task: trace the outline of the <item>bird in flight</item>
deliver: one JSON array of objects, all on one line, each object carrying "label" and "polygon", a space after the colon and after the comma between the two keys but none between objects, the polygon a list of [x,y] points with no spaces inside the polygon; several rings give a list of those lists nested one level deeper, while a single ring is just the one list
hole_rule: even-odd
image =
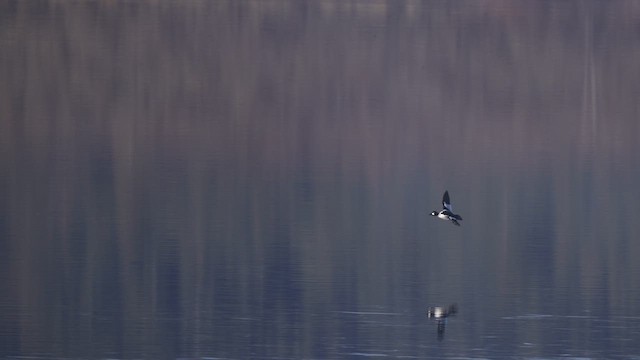
[{"label": "bird in flight", "polygon": [[442,204],[443,202],[443,209],[440,211],[432,211],[430,215],[432,216],[436,216],[441,219],[448,220],[452,221],[454,225],[459,226],[461,225],[457,222],[463,218],[460,215],[454,214],[452,208],[449,196],[448,191],[445,191],[443,197]]}]

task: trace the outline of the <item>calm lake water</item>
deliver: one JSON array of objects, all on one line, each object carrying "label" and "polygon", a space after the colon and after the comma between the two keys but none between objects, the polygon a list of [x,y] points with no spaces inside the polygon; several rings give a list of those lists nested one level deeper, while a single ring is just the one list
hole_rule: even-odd
[{"label": "calm lake water", "polygon": [[[117,1],[5,1],[0,7],[0,357],[40,359],[143,359],[596,358],[640,358],[640,3],[636,1]],[[443,191],[448,190],[455,210],[464,217],[461,228],[428,215],[440,208]],[[426,317],[429,306],[458,306],[458,313],[439,323]]]}]

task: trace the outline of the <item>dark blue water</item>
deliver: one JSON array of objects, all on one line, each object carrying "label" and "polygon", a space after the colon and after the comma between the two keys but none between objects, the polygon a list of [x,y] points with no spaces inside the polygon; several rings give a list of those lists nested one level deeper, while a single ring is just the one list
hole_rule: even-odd
[{"label": "dark blue water", "polygon": [[[640,221],[640,131],[638,97],[640,90],[640,8],[634,1],[490,1],[356,1],[0,2],[0,339],[0,358],[85,359],[146,359],[573,358],[640,358]],[[440,208],[443,191],[449,190],[454,209],[463,219],[460,228],[428,215]],[[456,305],[459,312],[442,321],[427,318],[428,307]]]}]

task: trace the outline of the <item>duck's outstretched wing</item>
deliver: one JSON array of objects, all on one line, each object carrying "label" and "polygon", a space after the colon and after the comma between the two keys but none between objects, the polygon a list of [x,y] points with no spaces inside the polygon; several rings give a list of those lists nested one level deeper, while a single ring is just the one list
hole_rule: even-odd
[{"label": "duck's outstretched wing", "polygon": [[442,202],[443,202],[443,208],[453,213],[453,212],[449,196],[448,191],[445,191]]}]

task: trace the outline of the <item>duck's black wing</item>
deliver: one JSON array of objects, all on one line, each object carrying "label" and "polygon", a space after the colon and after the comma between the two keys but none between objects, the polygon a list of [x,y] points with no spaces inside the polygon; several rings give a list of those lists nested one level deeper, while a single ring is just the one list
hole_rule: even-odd
[{"label": "duck's black wing", "polygon": [[442,202],[443,202],[443,209],[445,209],[453,213],[450,198],[448,192],[449,191],[445,191]]}]

